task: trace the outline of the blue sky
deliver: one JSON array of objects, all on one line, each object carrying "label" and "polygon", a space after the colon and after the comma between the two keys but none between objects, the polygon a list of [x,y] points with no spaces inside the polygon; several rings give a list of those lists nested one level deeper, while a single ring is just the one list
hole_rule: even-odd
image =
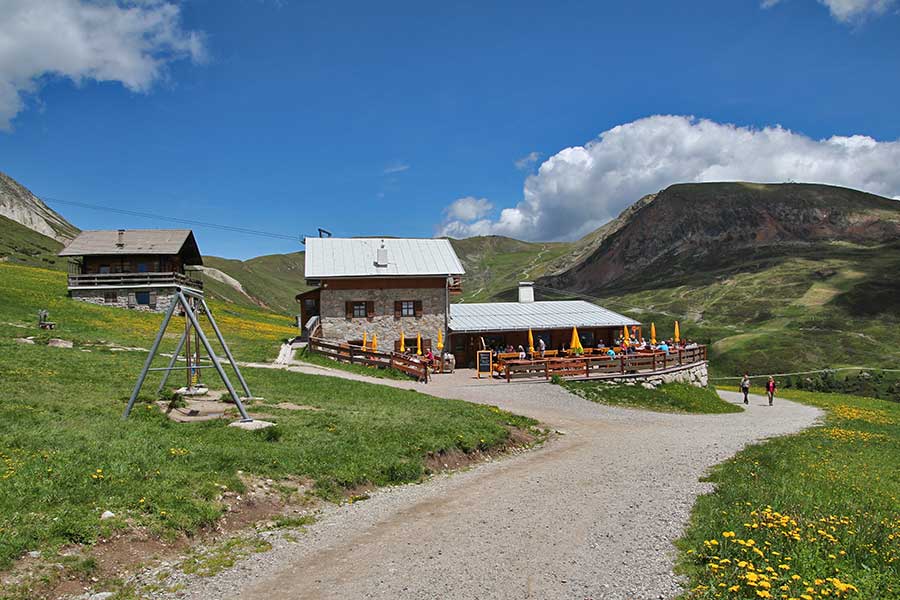
[{"label": "blue sky", "polygon": [[[600,224],[639,196],[680,180],[733,179],[819,181],[850,185],[892,197],[900,195],[900,122],[896,110],[900,89],[900,7],[888,0],[643,2],[469,3],[303,3],[286,0],[91,2],[84,0],[3,0],[20,6],[20,15],[0,25],[0,126],[6,98],[7,129],[0,132],[0,168],[35,192],[81,228],[173,227],[165,222],[53,203],[57,199],[156,213],[299,236],[323,227],[339,235],[507,234],[529,239],[571,239]],[[195,227],[203,253],[242,258],[301,249],[299,243]],[[60,39],[80,36],[89,42],[69,48]]]}]

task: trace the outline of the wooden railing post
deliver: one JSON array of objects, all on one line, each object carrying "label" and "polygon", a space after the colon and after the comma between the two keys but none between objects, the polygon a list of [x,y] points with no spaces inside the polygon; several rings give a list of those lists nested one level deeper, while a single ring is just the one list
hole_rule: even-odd
[{"label": "wooden railing post", "polygon": [[590,364],[589,359],[584,359],[585,371],[585,376],[588,377],[590,376]]},{"label": "wooden railing post", "polygon": [[620,358],[620,373],[623,374],[625,373],[625,355],[623,354]]},{"label": "wooden railing post", "polygon": [[550,379],[549,368],[549,360],[545,360],[544,363],[545,379],[548,380]]},{"label": "wooden railing post", "polygon": [[680,367],[683,363],[682,349],[678,349],[678,363]]}]

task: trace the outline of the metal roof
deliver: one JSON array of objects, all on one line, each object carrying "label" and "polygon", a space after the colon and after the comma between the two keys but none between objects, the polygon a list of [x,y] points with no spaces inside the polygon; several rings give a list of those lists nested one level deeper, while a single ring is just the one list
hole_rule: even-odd
[{"label": "metal roof", "polygon": [[469,332],[508,331],[563,329],[575,326],[584,328],[599,327],[620,327],[641,324],[630,318],[583,300],[569,300],[567,301],[539,301],[526,303],[512,302],[451,304],[450,309],[449,329],[454,333]]},{"label": "metal roof", "polygon": [[[335,277],[421,276],[462,275],[465,271],[449,241],[444,239],[385,238],[307,238],[305,253],[305,278],[312,279]],[[376,266],[377,251],[383,243],[387,253],[387,266]]]},{"label": "metal roof", "polygon": [[119,230],[99,230],[83,231],[60,252],[59,256],[134,255],[170,255],[179,254],[184,247],[187,254],[186,258],[187,264],[203,264],[192,230],[184,229],[161,230],[157,229],[122,229],[122,246],[119,245]]}]

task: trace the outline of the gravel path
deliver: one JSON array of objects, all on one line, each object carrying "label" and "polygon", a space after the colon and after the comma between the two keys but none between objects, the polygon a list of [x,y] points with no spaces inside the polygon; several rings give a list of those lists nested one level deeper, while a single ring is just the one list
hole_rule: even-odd
[{"label": "gravel path", "polygon": [[[231,598],[265,599],[348,598],[482,599],[499,598],[657,599],[674,597],[681,589],[672,571],[675,540],[683,530],[696,496],[711,489],[699,480],[709,467],[726,459],[750,442],[808,427],[821,415],[816,409],[781,400],[769,408],[764,399],[755,395],[745,413],[722,415],[676,415],[609,407],[582,400],[551,384],[477,381],[460,371],[425,385],[391,381],[378,382],[399,387],[413,387],[435,395],[491,404],[538,419],[561,432],[540,448],[455,474],[438,476],[425,483],[378,490],[365,502],[328,508],[296,543],[273,535],[273,551],[251,556],[231,570],[211,578],[191,581],[178,596],[194,599]],[[304,366],[291,369],[320,373],[328,369]],[[722,393],[728,401],[738,402],[737,394]],[[361,377],[340,372],[353,380]]]}]

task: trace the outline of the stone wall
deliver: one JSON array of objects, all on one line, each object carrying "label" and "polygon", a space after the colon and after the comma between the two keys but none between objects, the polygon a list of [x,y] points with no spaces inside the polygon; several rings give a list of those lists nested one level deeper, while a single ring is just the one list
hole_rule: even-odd
[{"label": "stone wall", "polygon": [[[323,337],[338,342],[362,339],[365,332],[370,340],[377,333],[379,350],[393,350],[395,341],[399,340],[401,329],[406,339],[413,338],[420,332],[423,339],[431,339],[434,347],[439,330],[443,332],[445,325],[445,288],[373,289],[339,290],[325,288],[321,291],[320,310]],[[364,318],[347,319],[345,305],[349,301],[374,301],[374,315],[372,319]],[[394,317],[394,302],[403,300],[422,300],[422,317]]]},{"label": "stone wall", "polygon": [[672,383],[684,383],[700,387],[708,387],[708,362],[702,362],[688,366],[670,369],[662,373],[641,373],[605,379],[606,382],[628,385],[642,385],[646,387],[656,387],[663,384]]},{"label": "stone wall", "polygon": [[[108,289],[70,290],[69,295],[73,299],[94,304],[152,312],[165,312],[176,297],[171,289],[158,289],[151,292],[155,295],[155,306],[136,304],[135,292],[150,291],[152,290],[139,290],[127,288],[120,289]],[[107,302],[105,298],[107,292],[115,292],[117,297],[115,301]]]}]

